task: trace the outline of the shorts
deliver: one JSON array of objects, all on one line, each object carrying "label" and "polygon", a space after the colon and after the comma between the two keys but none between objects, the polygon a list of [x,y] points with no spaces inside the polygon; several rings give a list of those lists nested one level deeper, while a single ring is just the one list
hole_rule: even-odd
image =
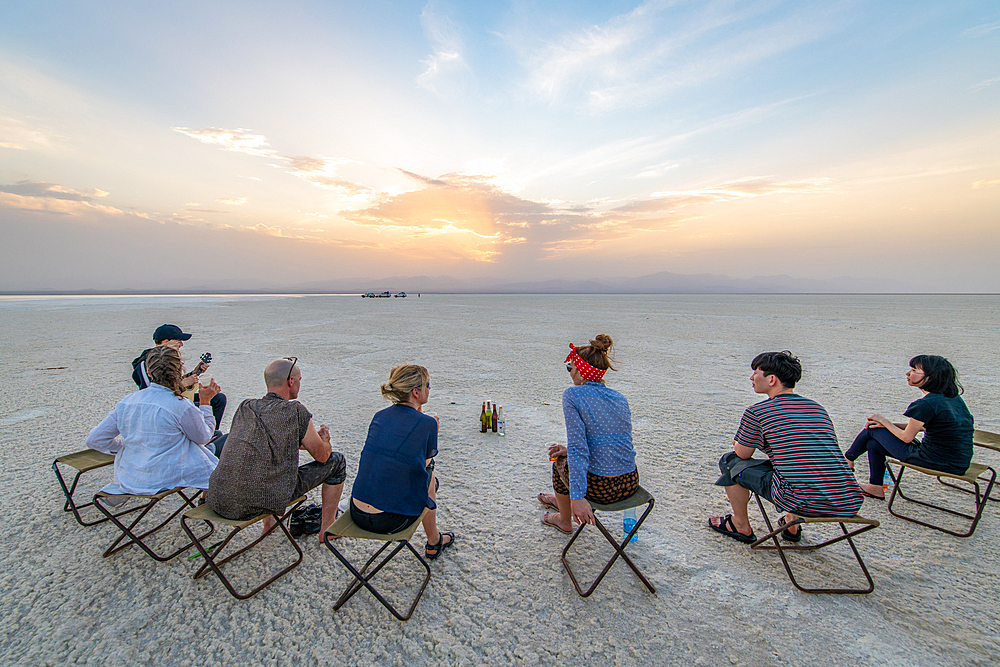
[{"label": "shorts", "polygon": [[[639,476],[637,470],[621,475],[604,477],[587,472],[587,488],[585,499],[592,502],[605,505],[621,501],[635,493],[639,486]],[[562,495],[570,495],[568,483],[568,462],[566,456],[561,456],[552,464],[552,482],[555,493]]]},{"label": "shorts", "polygon": [[733,450],[723,455],[719,461],[719,467],[722,474],[714,484],[721,486],[729,486],[738,485],[749,490],[774,503],[772,495],[774,469],[770,459],[742,459]]},{"label": "shorts", "polygon": [[338,452],[331,452],[329,459],[323,463],[314,461],[308,464],[299,467],[296,485],[291,499],[298,498],[323,483],[333,485],[342,484],[346,479],[346,461],[344,455]]}]

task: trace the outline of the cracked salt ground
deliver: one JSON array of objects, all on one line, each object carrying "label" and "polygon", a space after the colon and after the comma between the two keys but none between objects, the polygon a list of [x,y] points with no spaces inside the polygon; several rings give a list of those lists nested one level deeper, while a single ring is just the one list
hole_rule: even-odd
[{"label": "cracked salt ground", "polygon": [[[757,399],[749,389],[749,360],[760,350],[791,348],[806,365],[800,391],[828,408],[844,447],[869,413],[898,414],[913,398],[900,378],[909,357],[920,352],[942,353],[956,362],[978,427],[1000,432],[1000,389],[993,372],[1000,320],[1000,298],[993,296],[428,296],[374,306],[355,297],[42,300],[3,311],[1,383],[10,390],[0,418],[33,415],[0,426],[5,447],[0,490],[5,516],[0,539],[0,664],[217,665],[235,664],[484,665],[503,664],[688,665],[995,664],[1000,658],[998,556],[1000,517],[991,505],[972,539],[948,538],[889,516],[883,503],[867,502],[862,512],[884,524],[857,541],[878,587],[870,597],[811,596],[794,591],[774,553],[755,553],[707,529],[707,517],[727,511],[722,491],[712,485],[743,408]],[[261,369],[273,358],[296,354],[303,369],[302,401],[331,431],[335,448],[347,455],[351,482],[371,415],[385,405],[377,391],[392,365],[408,360],[428,366],[435,382],[427,409],[440,416],[440,525],[456,532],[458,544],[432,565],[433,578],[411,621],[399,624],[365,592],[334,614],[331,607],[349,577],[316,539],[301,539],[306,558],[301,566],[246,603],[233,600],[214,577],[192,581],[197,561],[153,562],[135,548],[102,560],[113,533],[106,525],[83,529],[61,510],[61,495],[49,465],[54,456],[79,450],[89,429],[132,389],[129,362],[162,322],[174,322],[195,333],[183,350],[190,359],[207,350],[214,354],[212,373],[231,400],[223,430],[240,399],[262,395]],[[630,399],[641,480],[658,502],[629,552],[659,590],[651,596],[620,562],[589,600],[576,596],[558,560],[566,537],[541,525],[536,494],[551,485],[543,443],[565,439],[559,397],[568,382],[562,361],[569,341],[582,344],[600,330],[615,337],[620,370],[607,379]],[[289,555],[276,544],[253,552],[229,571],[234,579],[251,577]],[[485,397],[505,406],[508,436],[479,434],[477,417]],[[405,559],[383,576],[385,589],[402,598],[413,581]],[[833,574],[841,571],[845,555],[832,552],[814,561]],[[574,551],[584,573],[597,570],[601,558]],[[602,540],[590,529],[580,541],[597,549]],[[89,331],[86,347],[65,332]],[[620,532],[621,518],[612,514],[606,523]],[[365,544],[344,544],[354,556]],[[59,372],[25,371],[64,366]]]}]

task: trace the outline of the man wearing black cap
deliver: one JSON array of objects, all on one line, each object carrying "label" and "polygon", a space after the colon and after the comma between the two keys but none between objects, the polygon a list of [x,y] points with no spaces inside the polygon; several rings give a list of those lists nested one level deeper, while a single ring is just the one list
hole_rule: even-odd
[{"label": "man wearing black cap", "polygon": [[[173,348],[179,352],[185,341],[190,339],[192,334],[183,332],[177,325],[165,324],[158,327],[153,334],[153,339],[156,346],[165,346]],[[133,369],[132,378],[140,389],[145,389],[150,382],[145,366],[145,360],[147,355],[152,348],[148,348],[132,361]],[[211,399],[211,406],[216,425],[218,431],[227,403],[226,396],[220,392]],[[198,375],[208,369],[208,365],[200,361],[193,374],[182,379],[182,384],[186,389],[199,381]],[[199,405],[199,394],[195,393],[194,404]]]}]

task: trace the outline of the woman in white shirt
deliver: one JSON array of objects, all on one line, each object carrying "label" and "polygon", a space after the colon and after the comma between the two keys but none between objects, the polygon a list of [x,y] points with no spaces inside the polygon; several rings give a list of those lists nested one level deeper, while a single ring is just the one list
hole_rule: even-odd
[{"label": "woman in white shirt", "polygon": [[153,348],[147,358],[147,371],[152,383],[146,388],[131,394],[118,403],[105,419],[89,433],[86,444],[95,450],[115,454],[114,478],[119,490],[105,488],[109,493],[150,494],[177,487],[208,488],[209,477],[219,462],[213,451],[205,446],[213,438],[215,423],[210,404],[211,398],[221,390],[214,380],[200,389],[201,407],[197,407],[189,400],[181,396],[181,380],[183,368],[179,353],[170,347]]}]

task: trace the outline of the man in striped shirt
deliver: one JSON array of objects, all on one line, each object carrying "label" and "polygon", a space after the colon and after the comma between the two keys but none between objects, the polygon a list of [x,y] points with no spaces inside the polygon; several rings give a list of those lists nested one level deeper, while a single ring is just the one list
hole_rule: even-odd
[{"label": "man in striped shirt", "polygon": [[[751,380],[755,392],[766,395],[767,399],[746,408],[734,441],[734,451],[725,453],[718,463],[722,474],[716,484],[725,487],[734,514],[709,519],[711,529],[745,543],[756,541],[749,519],[747,508],[751,491],[772,502],[786,515],[779,520],[779,526],[790,522],[797,516],[855,516],[862,505],[862,493],[839,447],[830,417],[821,405],[794,393],[795,384],[801,377],[801,363],[789,351],[762,353],[753,360]],[[796,543],[801,539],[801,525],[783,530],[782,538]],[[754,451],[759,449],[767,455],[767,459],[752,459]]]}]

